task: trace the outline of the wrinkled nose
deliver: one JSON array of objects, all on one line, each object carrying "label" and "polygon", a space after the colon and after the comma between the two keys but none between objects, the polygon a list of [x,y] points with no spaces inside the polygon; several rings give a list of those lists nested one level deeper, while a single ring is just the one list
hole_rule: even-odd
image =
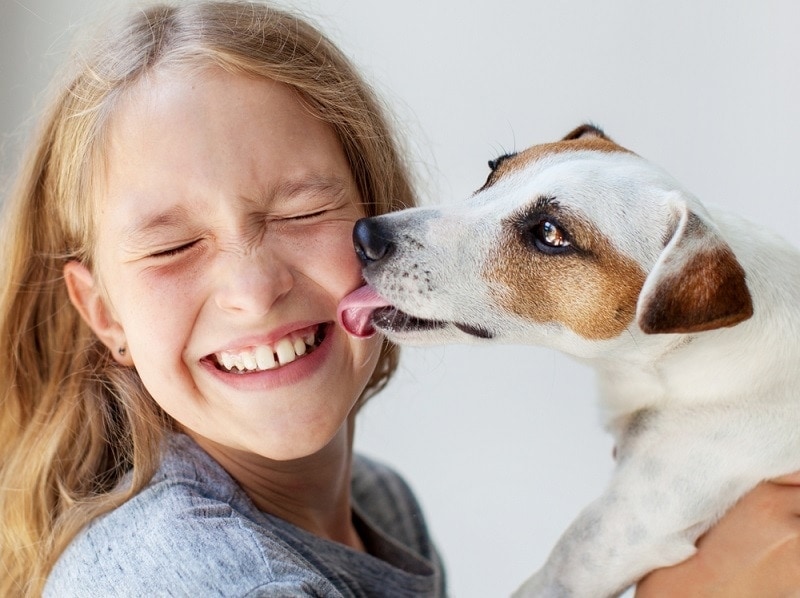
[{"label": "wrinkled nose", "polygon": [[293,272],[288,261],[274,252],[248,252],[234,253],[230,252],[220,263],[220,273],[217,279],[219,283],[216,292],[216,304],[225,311],[239,313],[246,313],[260,317],[270,311],[274,305],[291,291],[295,283]]},{"label": "wrinkled nose", "polygon": [[394,244],[392,241],[392,236],[384,224],[377,218],[363,218],[358,220],[355,224],[353,232],[353,238],[355,250],[358,257],[364,266],[380,261],[390,255],[394,249]]}]

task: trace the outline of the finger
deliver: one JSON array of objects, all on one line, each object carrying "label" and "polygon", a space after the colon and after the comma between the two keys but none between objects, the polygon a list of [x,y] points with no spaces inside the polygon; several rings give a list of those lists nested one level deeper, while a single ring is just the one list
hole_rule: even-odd
[{"label": "finger", "polygon": [[800,471],[778,477],[770,480],[770,482],[776,484],[780,485],[793,486],[800,486]]}]

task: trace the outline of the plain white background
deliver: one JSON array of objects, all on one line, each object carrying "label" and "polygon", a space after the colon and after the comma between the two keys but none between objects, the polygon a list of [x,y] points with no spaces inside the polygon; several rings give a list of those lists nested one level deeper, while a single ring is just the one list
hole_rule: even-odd
[{"label": "plain white background", "polygon": [[[800,245],[800,107],[800,5],[795,0],[642,2],[638,0],[519,1],[467,2],[460,0],[286,0],[282,3],[310,15],[351,56],[394,109],[420,177],[420,190],[426,203],[459,201],[481,185],[488,173],[486,161],[501,153],[557,138],[584,121],[598,123],[618,142],[662,165],[702,199],[740,213]],[[357,434],[357,448],[395,465],[415,487],[448,567],[451,594],[460,598],[506,595],[542,562],[564,527],[604,486],[612,466],[611,441],[598,426],[592,372],[562,356],[534,347],[454,347],[406,350],[401,371],[387,390],[364,409]],[[0,0],[0,126],[3,174],[11,172],[34,111],[34,103],[76,29],[106,3],[93,0]]]}]

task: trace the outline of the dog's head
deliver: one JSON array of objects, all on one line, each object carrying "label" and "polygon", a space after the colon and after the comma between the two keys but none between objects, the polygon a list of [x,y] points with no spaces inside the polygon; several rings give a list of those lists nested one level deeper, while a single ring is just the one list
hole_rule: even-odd
[{"label": "dog's head", "polygon": [[752,305],[742,268],[699,202],[663,171],[613,142],[594,126],[583,125],[558,142],[540,145],[491,161],[488,180],[467,202],[456,207],[418,208],[358,221],[353,234],[367,285],[342,301],[339,319],[352,335],[367,335],[376,327],[397,342],[427,344],[482,339],[550,344],[547,339],[565,338],[592,342],[616,338],[635,325],[645,333],[693,333],[737,324],[752,315]]}]

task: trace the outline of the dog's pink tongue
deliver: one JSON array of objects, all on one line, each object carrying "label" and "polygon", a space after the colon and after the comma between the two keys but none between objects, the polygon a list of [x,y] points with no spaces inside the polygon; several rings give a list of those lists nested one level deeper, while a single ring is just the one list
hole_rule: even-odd
[{"label": "dog's pink tongue", "polygon": [[376,332],[370,321],[370,317],[376,308],[390,306],[388,302],[377,294],[370,286],[365,285],[352,292],[343,298],[338,307],[338,316],[339,324],[351,335],[358,338],[368,338]]}]

